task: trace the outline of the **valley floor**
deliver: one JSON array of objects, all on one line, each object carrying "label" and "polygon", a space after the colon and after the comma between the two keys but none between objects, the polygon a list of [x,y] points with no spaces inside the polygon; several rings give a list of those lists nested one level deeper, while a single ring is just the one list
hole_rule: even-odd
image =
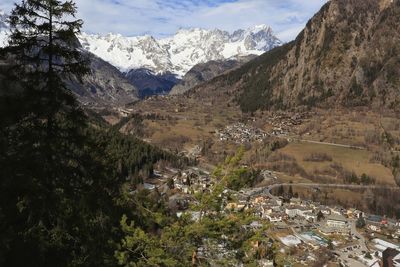
[{"label": "valley floor", "polygon": [[202,163],[215,166],[225,160],[226,156],[235,152],[240,146],[244,146],[246,151],[243,164],[261,169],[270,169],[283,172],[291,177],[292,182],[305,179],[316,182],[360,182],[362,177],[364,182],[391,185],[396,185],[391,169],[392,159],[400,154],[400,119],[397,114],[374,112],[366,109],[350,110],[341,109],[329,110],[316,109],[303,112],[258,112],[254,114],[243,114],[235,105],[231,105],[227,97],[226,103],[216,103],[206,97],[202,103],[198,103],[198,98],[162,96],[150,98],[131,107],[129,115],[121,126],[121,131],[141,136],[146,141],[172,151],[176,151],[198,160]]},{"label": "valley floor", "polygon": [[[279,246],[278,260],[283,264],[288,260],[295,266],[309,266],[316,263],[321,256],[319,252],[327,250],[334,255],[329,266],[337,266],[338,262],[346,266],[371,266],[380,260],[383,248],[380,244],[399,246],[400,227],[395,219],[400,217],[400,204],[400,200],[392,170],[392,165],[400,151],[400,119],[397,114],[374,112],[366,109],[354,110],[314,110],[299,112],[258,112],[254,114],[244,114],[226,98],[227,103],[215,103],[205,95],[203,103],[198,103],[198,98],[161,96],[150,98],[129,107],[130,114],[118,125],[123,133],[139,135],[145,141],[184,155],[197,161],[198,166],[188,170],[170,170],[160,169],[158,175],[173,178],[176,198],[190,202],[190,196],[213,186],[212,173],[217,166],[240,148],[245,152],[240,162],[243,167],[260,171],[263,179],[255,188],[235,193],[240,195],[238,202],[226,203],[225,211],[234,212],[249,208],[257,211],[258,218],[251,227],[258,225],[270,225],[269,235]],[[287,195],[289,187],[291,197],[297,196],[287,203],[281,203],[282,199],[265,192],[269,185],[274,185],[274,194]],[[343,221],[346,226],[339,229],[329,226],[330,219]],[[177,173],[198,178],[189,186]],[[366,219],[366,225],[357,230],[355,226],[361,213]],[[320,210],[325,212],[323,219],[316,220]],[[390,223],[386,223],[386,218],[390,218]]]}]

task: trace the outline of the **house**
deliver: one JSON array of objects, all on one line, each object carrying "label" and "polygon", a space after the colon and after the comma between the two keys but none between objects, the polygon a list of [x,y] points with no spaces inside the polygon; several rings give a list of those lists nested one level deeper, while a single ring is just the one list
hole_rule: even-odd
[{"label": "house", "polygon": [[263,267],[273,267],[274,265],[274,264],[273,260],[261,259],[263,260],[259,260],[258,262],[258,266]]},{"label": "house", "polygon": [[319,212],[320,210],[322,214],[326,216],[327,215],[331,215],[331,209],[325,206],[321,206],[317,209],[319,209]]},{"label": "house", "polygon": [[282,220],[282,214],[280,213],[275,212],[267,215],[266,214],[266,218],[272,223],[281,222]]},{"label": "house", "polygon": [[335,214],[331,214],[333,215],[328,216],[327,221],[326,223],[328,227],[341,229],[346,228],[348,227],[348,223],[346,218],[344,216]]},{"label": "house", "polygon": [[295,206],[289,206],[285,208],[285,213],[291,218],[298,216],[305,217],[305,214],[308,214],[313,212],[313,209],[309,207],[303,206],[293,205]]},{"label": "house", "polygon": [[300,212],[299,207],[295,206],[290,206],[285,208],[285,213],[291,218],[293,218],[299,215]]},{"label": "house", "polygon": [[229,203],[225,206],[225,210],[234,211],[238,212],[239,211],[243,211],[245,209],[246,205],[238,203],[230,202],[232,203]]},{"label": "house", "polygon": [[334,207],[336,208],[330,208],[331,214],[338,215],[342,215],[342,210],[340,208]]},{"label": "house", "polygon": [[367,229],[368,229],[374,232],[381,232],[382,228],[381,230],[381,224],[377,222],[371,222],[371,221],[367,223]]},{"label": "house", "polygon": [[303,214],[303,216],[307,221],[312,222],[316,222],[317,220],[317,215],[311,212],[307,212]]},{"label": "house", "polygon": [[305,214],[309,214],[313,212],[313,209],[310,207],[305,206],[301,206],[297,209],[299,209],[299,211],[298,215],[304,217],[306,217]]},{"label": "house", "polygon": [[279,199],[267,199],[267,200],[263,202],[263,204],[268,205],[272,207],[279,208],[282,206],[282,201]]},{"label": "house", "polygon": [[254,199],[252,202],[254,204],[262,204],[268,201],[270,199],[266,196],[259,196],[255,198]]},{"label": "house", "polygon": [[299,198],[291,198],[290,200],[290,204],[295,205],[301,206],[302,204],[302,200]]},{"label": "house", "polygon": [[266,216],[270,214],[273,212],[273,207],[269,205],[265,205],[261,206],[262,217],[264,218],[268,217]]},{"label": "house", "polygon": [[346,213],[347,217],[350,218],[356,218],[356,219],[361,217],[362,215],[363,217],[363,212],[360,211],[356,209],[352,208],[351,208],[347,210]]},{"label": "house", "polygon": [[281,199],[275,199],[274,202],[275,202],[277,206],[282,206],[283,202]]}]

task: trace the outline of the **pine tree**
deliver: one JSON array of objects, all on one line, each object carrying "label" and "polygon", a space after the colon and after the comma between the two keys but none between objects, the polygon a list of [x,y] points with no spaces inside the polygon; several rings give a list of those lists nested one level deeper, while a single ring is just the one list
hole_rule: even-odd
[{"label": "pine tree", "polygon": [[289,186],[288,197],[291,198],[293,197],[293,189],[291,185]]},{"label": "pine tree", "polygon": [[356,227],[359,228],[364,228],[366,225],[365,219],[361,216],[357,219],[356,223]]},{"label": "pine tree", "polygon": [[66,87],[65,79],[73,77],[79,79],[88,72],[86,61],[77,48],[77,40],[75,36],[79,31],[82,24],[81,20],[68,20],[76,14],[76,6],[72,1],[44,0],[25,0],[16,5],[10,17],[11,33],[8,47],[1,51],[1,56],[12,63],[3,74],[8,80],[13,82],[8,89],[9,97],[5,98],[0,93],[1,103],[6,104],[5,110],[11,111],[13,106],[19,107],[18,114],[2,123],[0,141],[0,169],[1,173],[0,196],[0,225],[2,233],[0,240],[0,266],[105,266],[105,250],[111,256],[108,240],[111,229],[109,216],[113,211],[112,198],[119,183],[110,181],[99,161],[101,152],[95,153],[92,148],[92,140],[87,137],[86,118],[77,104],[73,95]]},{"label": "pine tree", "polygon": [[325,217],[321,210],[320,210],[317,215],[317,221],[320,221],[324,219]]},{"label": "pine tree", "polygon": [[83,22],[79,20],[70,21],[66,18],[75,17],[76,5],[71,1],[62,2],[58,0],[25,0],[20,4],[16,4],[9,19],[11,30],[9,45],[5,50],[6,54],[11,54],[16,63],[12,71],[19,80],[25,90],[24,95],[29,108],[29,113],[35,113],[32,117],[45,121],[47,138],[51,138],[57,130],[57,115],[61,113],[66,117],[73,116],[77,119],[79,111],[72,93],[66,88],[65,79],[74,76],[79,79],[88,73],[87,63],[77,48],[76,34],[79,33]]},{"label": "pine tree", "polygon": [[281,185],[278,189],[278,196],[283,196],[285,192],[283,185]]}]

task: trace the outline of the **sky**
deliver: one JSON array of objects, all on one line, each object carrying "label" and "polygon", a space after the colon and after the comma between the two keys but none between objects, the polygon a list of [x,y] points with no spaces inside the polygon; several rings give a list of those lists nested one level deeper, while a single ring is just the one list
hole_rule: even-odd
[{"label": "sky", "polygon": [[[83,28],[84,32],[101,34],[112,33],[119,33],[126,36],[134,36],[147,34],[159,38],[172,35],[181,28],[191,28],[195,27],[209,29],[219,29],[231,32],[238,29],[243,29],[262,24],[270,25],[278,37],[285,42],[292,41],[303,28],[307,22],[328,0],[75,0],[78,7],[78,17],[86,21]],[[0,0],[0,8],[9,13],[15,0]]]}]

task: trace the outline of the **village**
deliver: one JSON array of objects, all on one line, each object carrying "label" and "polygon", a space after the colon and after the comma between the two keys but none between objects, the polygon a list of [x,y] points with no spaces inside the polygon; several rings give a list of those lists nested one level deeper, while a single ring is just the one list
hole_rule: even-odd
[{"label": "village", "polygon": [[262,142],[268,135],[267,133],[257,128],[247,125],[243,123],[234,123],[236,124],[226,126],[223,130],[216,131],[216,135],[220,141],[230,141],[239,144],[254,142]]},{"label": "village", "polygon": [[275,114],[270,116],[266,116],[265,121],[270,127],[265,131],[259,128],[251,125],[257,120],[255,119],[248,119],[247,123],[239,122],[229,125],[224,128],[215,131],[215,135],[219,141],[223,142],[227,141],[232,142],[238,144],[250,143],[255,142],[262,142],[266,138],[270,136],[281,137],[287,137],[293,130],[296,126],[301,125],[307,114],[296,114],[291,116]]},{"label": "village", "polygon": [[[222,194],[222,213],[238,213],[251,211],[255,219],[248,225],[244,225],[244,229],[260,229],[267,226],[266,236],[270,237],[270,241],[279,245],[279,253],[287,256],[285,266],[309,266],[318,260],[321,249],[330,253],[336,266],[355,266],[380,267],[383,260],[390,260],[394,264],[386,266],[400,266],[400,221],[393,220],[385,217],[366,213],[352,208],[348,209],[338,206],[331,207],[322,205],[318,203],[289,196],[279,197],[271,194],[271,187],[263,187],[237,191],[225,189]],[[169,205],[176,213],[178,217],[185,213],[191,214],[193,220],[199,220],[200,212],[188,210],[190,204],[196,201],[194,195],[199,193],[210,192],[213,187],[214,183],[209,172],[197,167],[190,167],[185,170],[166,168],[162,171],[155,171],[154,177],[144,184],[146,189],[159,191],[163,194],[169,194]],[[271,183],[276,183],[276,173],[264,169],[262,176]],[[272,261],[264,260],[259,266],[274,266]],[[231,253],[220,247],[222,254]],[[207,248],[201,248],[199,253],[206,253]]]}]

